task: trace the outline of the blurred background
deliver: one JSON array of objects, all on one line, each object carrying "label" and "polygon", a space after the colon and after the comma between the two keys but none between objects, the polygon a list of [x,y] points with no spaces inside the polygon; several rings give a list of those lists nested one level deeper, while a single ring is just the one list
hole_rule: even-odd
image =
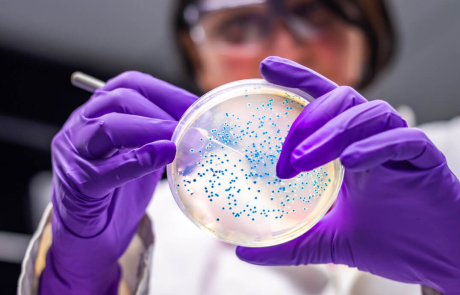
[{"label": "blurred background", "polygon": [[[104,80],[127,70],[143,71],[189,90],[191,83],[186,78],[173,43],[170,15],[174,1],[154,0],[123,1],[119,0],[86,0],[72,1],[42,0],[38,1],[22,0],[9,1],[2,0],[0,12],[0,183],[2,188],[0,210],[0,294],[15,294],[22,259],[29,241],[49,200],[51,169],[50,145],[51,139],[73,110],[89,98],[89,94],[72,86],[69,80],[72,72],[79,70]],[[434,121],[448,120],[460,114],[460,91],[459,87],[460,47],[460,0],[392,0],[390,6],[399,34],[400,44],[397,56],[392,66],[364,94],[369,99],[384,99],[396,107],[406,105],[413,109],[418,124]]]}]

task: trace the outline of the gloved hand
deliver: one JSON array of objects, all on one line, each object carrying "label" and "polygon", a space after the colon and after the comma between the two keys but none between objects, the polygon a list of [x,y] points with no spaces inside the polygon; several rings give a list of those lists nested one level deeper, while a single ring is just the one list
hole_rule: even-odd
[{"label": "gloved hand", "polygon": [[54,138],[52,144],[53,179],[52,188],[52,200],[54,211],[52,218],[53,243],[47,254],[46,267],[41,275],[39,289],[39,294],[116,294],[120,275],[120,270],[117,261],[127,248],[145,211],[156,185],[161,178],[165,166],[174,160],[176,147],[170,140],[178,121],[186,109],[196,100],[196,96],[143,73],[127,72],[111,80],[102,88],[96,91],[89,101],[74,111],[62,129]]},{"label": "gloved hand", "polygon": [[445,158],[421,130],[407,127],[406,123],[390,105],[381,101],[368,102],[352,88],[337,85],[309,69],[285,59],[270,57],[261,63],[261,72],[266,81],[285,86],[299,88],[313,95],[316,99],[308,105],[294,123],[285,141],[277,166],[277,175],[282,178],[290,178],[303,171],[309,171],[339,157],[345,169],[344,182],[336,203],[332,210],[309,231],[298,238],[287,243],[267,248],[237,248],[237,254],[241,260],[260,265],[288,265],[333,263],[343,264],[387,278],[406,283],[424,284],[447,294],[460,294],[460,183],[448,168]]}]

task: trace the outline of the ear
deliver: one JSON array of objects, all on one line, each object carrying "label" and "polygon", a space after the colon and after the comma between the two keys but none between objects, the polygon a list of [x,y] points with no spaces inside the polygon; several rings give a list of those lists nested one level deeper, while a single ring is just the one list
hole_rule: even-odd
[{"label": "ear", "polygon": [[203,67],[202,66],[202,62],[199,56],[197,46],[193,41],[191,38],[188,30],[184,30],[180,32],[179,33],[179,39],[184,49],[184,52],[191,63],[193,73],[196,81],[199,82],[201,79]]}]

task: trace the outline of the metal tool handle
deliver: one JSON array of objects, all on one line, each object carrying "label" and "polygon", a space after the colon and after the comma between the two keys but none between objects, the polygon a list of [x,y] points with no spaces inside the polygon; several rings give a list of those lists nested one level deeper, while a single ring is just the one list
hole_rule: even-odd
[{"label": "metal tool handle", "polygon": [[99,88],[103,87],[106,83],[102,81],[86,74],[76,71],[78,72],[74,72],[71,76],[71,83],[75,86],[84,90],[86,90],[92,93],[93,93]]}]

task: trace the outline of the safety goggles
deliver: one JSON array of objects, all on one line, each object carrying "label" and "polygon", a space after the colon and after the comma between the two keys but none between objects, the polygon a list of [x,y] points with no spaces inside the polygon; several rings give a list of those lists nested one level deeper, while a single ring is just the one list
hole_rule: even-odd
[{"label": "safety goggles", "polygon": [[184,18],[190,29],[190,35],[193,41],[198,44],[207,43],[218,45],[222,45],[233,48],[251,46],[269,43],[270,38],[277,24],[281,21],[297,42],[302,42],[315,39],[337,28],[344,22],[359,22],[360,14],[349,1],[315,0],[234,0],[230,1],[216,0],[203,0],[196,3],[188,5],[184,11]]}]

